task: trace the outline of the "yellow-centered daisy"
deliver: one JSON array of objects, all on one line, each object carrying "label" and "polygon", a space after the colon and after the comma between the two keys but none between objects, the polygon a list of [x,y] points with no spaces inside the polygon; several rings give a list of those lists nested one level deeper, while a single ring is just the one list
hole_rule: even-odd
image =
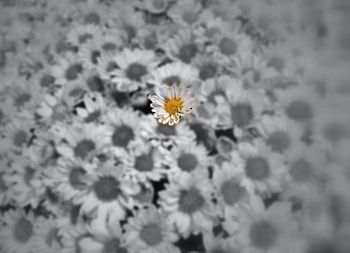
[{"label": "yellow-centered daisy", "polygon": [[149,97],[152,102],[151,107],[155,117],[159,123],[171,125],[177,124],[184,115],[188,114],[192,111],[193,101],[190,87],[180,86],[168,86],[164,85],[155,88],[155,92],[156,94]]}]

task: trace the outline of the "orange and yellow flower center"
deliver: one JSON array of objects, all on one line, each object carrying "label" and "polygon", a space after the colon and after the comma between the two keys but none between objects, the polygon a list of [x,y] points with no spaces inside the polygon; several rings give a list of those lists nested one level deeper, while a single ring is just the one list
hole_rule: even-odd
[{"label": "orange and yellow flower center", "polygon": [[171,98],[165,97],[164,100],[164,107],[165,111],[171,115],[173,115],[177,113],[181,112],[184,103],[182,99],[178,97]]}]

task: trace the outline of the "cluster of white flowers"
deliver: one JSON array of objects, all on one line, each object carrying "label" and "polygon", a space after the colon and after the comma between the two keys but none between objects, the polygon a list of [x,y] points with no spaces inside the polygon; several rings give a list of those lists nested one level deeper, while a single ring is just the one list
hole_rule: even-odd
[{"label": "cluster of white flowers", "polygon": [[187,252],[210,253],[281,253],[350,252],[349,238],[350,234],[350,138],[349,89],[344,52],[341,64],[335,60],[346,46],[333,37],[337,34],[333,13],[347,8],[346,1],[271,0],[52,0],[1,1],[0,32],[0,252],[5,253],[145,253],[176,253]]}]

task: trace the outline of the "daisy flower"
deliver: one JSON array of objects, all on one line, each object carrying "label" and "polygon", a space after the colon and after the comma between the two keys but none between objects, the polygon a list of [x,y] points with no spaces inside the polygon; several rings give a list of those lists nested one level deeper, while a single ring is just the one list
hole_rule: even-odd
[{"label": "daisy flower", "polygon": [[212,55],[203,54],[200,55],[198,55],[194,58],[193,63],[196,67],[198,70],[198,75],[199,79],[203,81],[207,81],[209,79],[215,78],[221,74],[223,70],[223,65],[220,65]]},{"label": "daisy flower", "polygon": [[320,100],[316,93],[316,90],[309,86],[305,85],[299,85],[282,90],[280,89],[275,91],[275,94],[277,102],[275,104],[276,110],[281,110],[285,113],[287,117],[294,121],[306,124],[308,123],[312,123],[315,114],[319,104],[320,104]]},{"label": "daisy flower", "polygon": [[164,176],[165,170],[164,166],[162,162],[162,155],[158,149],[154,148],[148,143],[141,143],[140,148],[132,149],[129,152],[128,156],[124,156],[125,162],[122,157],[121,160],[126,166],[125,171],[125,176],[137,182],[144,182],[149,180],[158,181]]},{"label": "daisy flower", "polygon": [[197,234],[201,232],[209,231],[213,228],[215,216],[215,208],[211,198],[214,190],[213,186],[209,180],[205,178],[199,178],[201,177],[187,174],[183,174],[172,181],[167,185],[165,190],[160,192],[160,204],[163,210],[168,213],[168,219],[170,223],[174,225],[177,230],[182,236],[187,237],[192,233]]},{"label": "daisy flower", "polygon": [[102,54],[102,48],[101,50],[99,43],[98,45],[94,39],[93,39],[82,45],[79,49],[78,56],[81,60],[85,69],[93,69],[97,66],[99,61],[98,61]]},{"label": "daisy flower", "polygon": [[115,166],[113,161],[111,160],[100,165],[98,170],[95,169],[89,176],[88,191],[83,195],[82,195],[76,200],[76,204],[81,205],[80,211],[84,214],[91,215],[102,222],[111,222],[124,219],[126,214],[126,209],[132,205],[132,200],[131,195],[135,195],[140,191],[140,187],[126,178],[123,177],[124,169],[122,165]]},{"label": "daisy flower", "polygon": [[153,146],[157,146],[168,147],[184,142],[188,142],[188,140],[195,140],[195,135],[190,129],[188,125],[185,121],[181,121],[177,124],[172,126],[161,124],[154,120],[154,116],[150,115],[145,118],[145,122],[144,126],[145,130],[145,137],[150,141]]},{"label": "daisy flower", "polygon": [[118,154],[121,154],[132,147],[137,147],[138,143],[140,142],[141,138],[145,133],[143,125],[141,124],[143,121],[142,116],[140,120],[139,114],[135,111],[128,109],[113,108],[103,117],[103,121],[107,123],[103,126],[104,132],[104,142],[108,144],[110,149]]},{"label": "daisy flower", "polygon": [[193,0],[189,0],[191,1],[178,1],[173,5],[171,7],[168,11],[168,14],[172,19],[175,23],[182,25],[186,27],[187,26],[192,27],[196,25],[201,21],[200,18],[200,13],[202,9],[202,6],[200,2]]},{"label": "daisy flower", "polygon": [[38,252],[57,253],[62,252],[61,242],[60,241],[59,232],[60,224],[59,219],[51,218],[38,217],[36,221],[36,227],[37,225],[36,232],[37,236],[34,241],[33,244],[33,249],[35,248]]},{"label": "daisy flower", "polygon": [[119,67],[116,62],[114,58],[114,54],[104,53],[97,59],[98,63],[96,67],[97,72],[101,79],[105,81],[110,81],[110,74],[114,71],[118,69]]},{"label": "daisy flower", "polygon": [[226,89],[226,95],[228,103],[229,109],[228,116],[231,124],[233,124],[234,128],[234,133],[238,138],[243,137],[248,129],[252,127],[256,127],[261,120],[262,115],[264,111],[269,109],[270,105],[269,100],[264,91],[259,89],[255,90],[249,90],[245,89],[239,81],[235,81],[232,86],[228,89]]},{"label": "daisy flower", "polygon": [[196,55],[200,53],[201,52],[201,48],[194,42],[195,40],[194,35],[191,30],[187,29],[183,30],[180,30],[177,34],[172,37],[165,43],[164,48],[163,48],[168,56],[173,60],[180,60],[184,63],[186,64],[190,64]]},{"label": "daisy flower", "polygon": [[167,9],[171,0],[156,0],[148,1],[136,0],[132,2],[133,5],[138,8],[149,12],[153,14],[159,14],[165,12],[166,12]]},{"label": "daisy flower", "polygon": [[251,89],[252,88],[257,87],[266,88],[266,82],[272,78],[276,76],[276,72],[268,66],[268,62],[266,58],[256,54],[250,50],[251,51],[245,51],[241,52],[233,57],[229,67],[235,77],[242,80],[244,87]]},{"label": "daisy flower", "polygon": [[69,32],[66,37],[67,42],[74,46],[78,46],[78,47],[97,37],[101,36],[101,29],[97,26],[93,24],[80,24],[73,26],[73,27]]},{"label": "daisy flower", "polygon": [[226,22],[231,22],[233,21],[243,13],[235,1],[226,0],[214,1],[216,0],[212,1],[208,1],[208,4],[204,11],[203,18],[204,19],[206,20],[221,19]]},{"label": "daisy flower", "polygon": [[64,55],[64,57],[59,58],[58,63],[51,68],[52,75],[55,79],[55,83],[62,86],[66,86],[79,80],[84,71],[84,67],[82,63],[79,59],[76,54],[69,52]]},{"label": "daisy flower", "polygon": [[159,252],[167,252],[176,253],[180,252],[178,248],[172,244],[178,239],[178,237],[172,227],[168,222],[165,213],[160,211],[155,208],[150,207],[149,209],[143,209],[136,213],[135,217],[129,218],[125,228],[126,231],[124,236],[125,244],[129,251],[129,252],[134,253],[142,251],[148,253]]},{"label": "daisy flower", "polygon": [[285,175],[287,184],[283,193],[286,197],[301,196],[306,192],[312,187],[318,187],[320,178],[322,177],[325,172],[327,168],[326,153],[319,148],[315,145],[306,145],[302,143],[295,146],[292,150],[287,156],[287,167],[288,171]]},{"label": "daisy flower", "polygon": [[144,82],[149,74],[158,64],[158,62],[153,51],[147,50],[133,49],[135,50],[123,49],[125,50],[115,56],[114,59],[119,68],[115,70],[110,73],[112,83],[116,85],[117,89],[123,91],[131,91],[136,90],[139,86],[143,87],[145,84]]},{"label": "daisy flower", "polygon": [[171,125],[177,124],[180,120],[180,118],[188,114],[192,111],[193,102],[193,98],[191,96],[191,90],[189,87],[173,86],[169,87],[164,85],[155,88],[156,95],[152,95],[149,97],[152,102],[151,106],[154,113],[154,117],[158,120],[159,123]]},{"label": "daisy flower", "polygon": [[15,200],[18,206],[24,206],[29,205],[36,208],[44,191],[43,185],[42,174],[43,168],[35,161],[25,156],[20,157],[13,157],[13,160],[11,164],[11,168],[12,174],[7,178],[12,187],[14,194],[16,194],[16,198]]},{"label": "daisy flower", "polygon": [[256,192],[268,194],[275,192],[281,189],[281,179],[286,171],[283,158],[280,154],[272,152],[267,147],[265,143],[261,140],[256,140],[252,143],[244,142],[238,144],[238,150],[239,154],[244,161],[243,166],[235,167],[240,170],[243,169],[244,176],[242,179],[242,185],[246,186],[250,190],[255,190]]},{"label": "daisy flower", "polygon": [[103,128],[92,123],[67,125],[58,123],[51,127],[50,131],[56,140],[56,149],[60,155],[66,158],[73,159],[77,158],[89,160],[98,155],[101,150],[105,147],[105,143],[101,140],[103,139],[104,133],[102,132]]},{"label": "daisy flower", "polygon": [[153,205],[153,200],[155,196],[156,193],[154,188],[151,182],[145,182],[143,183],[139,183],[140,189],[139,193],[132,195],[134,208],[138,208],[141,209],[145,207]]},{"label": "daisy flower", "polygon": [[86,237],[81,240],[80,244],[79,244],[83,252],[90,253],[95,253],[100,252],[98,253],[117,252],[128,252],[126,248],[122,244],[122,231],[119,222],[106,223],[102,223],[98,221],[94,220],[90,224],[85,227],[90,232],[91,236]]},{"label": "daisy flower", "polygon": [[102,118],[102,114],[103,115],[107,112],[108,104],[107,104],[105,99],[101,94],[97,93],[86,93],[83,98],[84,106],[85,107],[80,107],[76,108],[76,110],[77,114],[80,119],[81,120],[86,123],[97,123],[101,122]]},{"label": "daisy flower", "polygon": [[170,86],[173,85],[179,85],[183,83],[193,84],[198,81],[198,69],[184,63],[180,62],[173,62],[158,68],[151,72],[150,79],[146,81],[156,85],[160,85],[165,84]]},{"label": "daisy flower", "polygon": [[1,158],[0,161],[0,205],[3,206],[4,206],[9,203],[12,198],[12,192],[10,186],[11,186],[8,180],[8,178],[10,170],[9,165],[7,159],[3,158]]},{"label": "daisy flower", "polygon": [[288,119],[283,115],[264,115],[261,120],[257,128],[259,132],[262,136],[267,145],[271,150],[272,152],[276,152],[281,154],[285,154],[289,152],[296,144],[300,142],[303,134],[303,129],[293,121]]},{"label": "daisy flower", "polygon": [[293,241],[297,234],[297,224],[292,215],[291,210],[291,205],[286,202],[276,202],[267,209],[262,206],[256,205],[256,208],[243,212],[241,218],[238,236],[239,245],[244,249],[243,252],[252,252],[256,253],[263,252],[280,252],[289,244]]},{"label": "daisy flower", "polygon": [[194,173],[199,173],[205,177],[209,177],[208,168],[209,164],[210,166],[210,161],[208,157],[208,152],[204,146],[200,144],[199,145],[193,140],[186,141],[188,142],[181,143],[176,146],[170,151],[169,151],[164,154],[164,160],[169,162],[170,168],[166,173],[171,177],[175,177],[179,174],[183,173],[187,173],[191,174]]},{"label": "daisy flower", "polygon": [[96,0],[87,0],[87,1],[75,3],[79,17],[81,17],[81,20],[77,20],[79,23],[79,21],[86,25],[106,26],[111,24],[111,15],[113,15],[113,13],[108,5],[102,2],[96,2]]},{"label": "daisy flower", "polygon": [[6,224],[0,229],[0,240],[1,250],[5,253],[29,253],[36,250],[34,247],[34,244],[37,236],[36,221],[32,213],[26,214],[22,211],[18,210],[12,210],[2,214],[1,220]]},{"label": "daisy flower", "polygon": [[82,241],[86,238],[92,237],[88,230],[86,225],[84,224],[79,224],[77,225],[67,225],[59,230],[59,236],[63,237],[62,238],[61,240],[62,244],[62,253],[72,253],[81,252],[82,250],[82,245],[81,247]]},{"label": "daisy flower", "polygon": [[6,125],[3,129],[3,135],[1,139],[0,149],[1,153],[6,153],[11,152],[20,153],[27,148],[30,141],[32,137],[32,131],[34,124],[33,120],[31,118],[23,117],[16,117],[18,118],[13,118],[11,122]]},{"label": "daisy flower", "polygon": [[16,78],[16,81],[13,81],[10,88],[10,94],[9,94],[12,98],[12,106],[16,108],[19,111],[28,111],[28,112],[34,109],[40,99],[40,96],[42,96],[42,93],[39,85],[36,84],[23,78]]},{"label": "daisy flower", "polygon": [[65,201],[71,201],[76,199],[81,196],[86,196],[86,192],[88,188],[88,176],[93,169],[96,169],[96,165],[85,162],[79,159],[72,160],[65,158],[59,158],[56,164],[49,167],[44,173],[45,178],[44,179],[45,184],[56,193]]},{"label": "daisy flower", "polygon": [[214,168],[213,177],[213,183],[217,191],[217,198],[219,203],[220,209],[220,215],[223,217],[229,217],[233,215],[241,208],[248,204],[255,196],[253,191],[246,186],[243,182],[244,174],[242,173],[242,169],[238,169],[238,167],[242,168],[244,162],[239,158],[237,153],[234,158],[229,162],[224,162],[222,166]]}]

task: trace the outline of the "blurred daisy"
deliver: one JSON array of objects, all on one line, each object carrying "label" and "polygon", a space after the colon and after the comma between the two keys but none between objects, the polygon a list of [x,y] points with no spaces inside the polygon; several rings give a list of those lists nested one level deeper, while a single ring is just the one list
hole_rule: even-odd
[{"label": "blurred daisy", "polygon": [[273,116],[269,115],[264,115],[261,120],[257,128],[259,132],[262,136],[265,141],[267,146],[270,147],[271,151],[283,154],[288,153],[296,144],[300,142],[303,134],[303,129],[293,121],[290,120],[284,116],[274,115]]},{"label": "blurred daisy", "polygon": [[94,170],[89,176],[88,192],[77,199],[76,204],[81,205],[81,212],[85,214],[90,215],[102,222],[111,222],[124,219],[126,214],[126,208],[132,205],[131,195],[137,194],[140,190],[138,185],[123,177],[124,170],[121,165],[115,166],[113,161],[108,161],[103,164],[101,164],[99,170]]},{"label": "blurred daisy", "polygon": [[96,67],[98,75],[100,76],[102,80],[109,81],[110,79],[110,74],[114,71],[118,69],[119,67],[116,62],[113,56],[115,55],[114,53],[112,57],[112,55],[108,53],[109,54],[103,54],[97,59],[98,63]]},{"label": "blurred daisy", "polygon": [[306,145],[301,143],[294,147],[292,151],[288,154],[287,159],[287,165],[288,171],[286,174],[286,179],[288,184],[283,195],[290,197],[297,196],[295,197],[300,197],[312,187],[318,187],[320,178],[321,178],[327,169],[326,153],[324,152],[318,147],[314,145]]},{"label": "blurred daisy", "polygon": [[235,167],[238,169],[243,169],[244,176],[242,179],[242,184],[250,190],[254,190],[260,193],[269,194],[277,191],[281,189],[281,179],[286,171],[283,158],[280,154],[271,152],[264,143],[262,140],[257,140],[253,143],[243,142],[238,144],[239,155],[244,159],[244,163],[243,167]]},{"label": "blurred daisy", "polygon": [[167,218],[163,212],[161,212],[155,208],[150,208],[148,209],[144,209],[139,211],[134,217],[129,219],[125,227],[126,232],[124,236],[125,244],[128,249],[131,253],[140,251],[149,253],[158,252],[166,252],[177,253],[181,251],[175,246],[173,244],[178,238],[171,225],[167,222]]},{"label": "blurred daisy", "polygon": [[139,87],[143,87],[145,85],[145,81],[150,72],[156,67],[158,63],[153,52],[154,51],[137,49],[133,50],[125,49],[121,53],[116,55],[114,59],[119,68],[115,70],[110,73],[111,77],[111,81],[115,84],[118,90],[125,91],[131,91],[135,90]]},{"label": "blurred daisy", "polygon": [[97,2],[94,0],[86,0],[88,1],[81,2],[77,2],[75,3],[79,17],[81,17],[81,22],[86,25],[90,25],[103,26],[111,24],[111,18],[112,12],[108,5],[102,2]]},{"label": "blurred daisy", "polygon": [[188,237],[190,233],[197,234],[201,232],[210,231],[214,226],[215,208],[211,198],[213,193],[213,186],[209,180],[204,178],[187,174],[182,174],[182,175],[173,180],[167,186],[165,190],[160,192],[160,204],[163,210],[169,213],[169,222],[174,225],[179,232],[184,237]]},{"label": "blurred daisy", "polygon": [[34,245],[33,249],[35,248],[38,252],[57,253],[62,252],[62,249],[59,234],[59,227],[60,229],[59,219],[51,218],[38,217],[36,221],[36,226],[37,226],[36,230],[37,236],[34,240],[33,245]]},{"label": "blurred daisy", "polygon": [[35,83],[33,83],[23,78],[16,78],[16,80],[12,82],[9,95],[12,97],[12,106],[16,108],[19,111],[30,111],[34,109],[40,99],[40,97],[42,94],[40,87]]},{"label": "blurred daisy", "polygon": [[125,162],[122,157],[121,161],[126,165],[125,172],[125,176],[137,182],[144,182],[149,180],[158,181],[163,177],[165,173],[165,169],[162,160],[162,155],[158,149],[153,148],[150,144],[146,143],[141,143],[140,148],[132,149],[129,152],[128,156],[124,156]]},{"label": "blurred daisy", "polygon": [[3,158],[1,158],[0,161],[0,205],[3,206],[7,205],[10,201],[12,198],[12,194],[10,182],[9,183],[8,178],[10,170],[9,165],[7,159]]},{"label": "blurred daisy", "polygon": [[102,114],[103,115],[107,112],[108,106],[105,99],[101,94],[95,93],[86,93],[83,98],[84,106],[85,107],[80,107],[76,108],[76,111],[78,116],[83,122],[88,123],[97,123],[101,122],[102,118]]},{"label": "blurred daisy", "polygon": [[85,45],[80,46],[78,54],[78,56],[81,60],[83,64],[84,68],[88,69],[92,69],[96,67],[98,63],[98,61],[102,54],[102,49],[101,49],[99,44],[96,43],[94,39],[93,39],[84,44]]},{"label": "blurred daisy", "polygon": [[293,219],[291,211],[291,205],[286,202],[276,202],[266,210],[263,206],[256,206],[256,208],[244,212],[245,214],[241,216],[241,224],[238,235],[237,234],[239,243],[244,250],[243,252],[280,252],[284,250],[287,245],[294,241],[297,231],[297,222]]},{"label": "blurred daisy", "polygon": [[16,199],[15,200],[18,206],[22,206],[31,205],[34,209],[38,205],[41,197],[44,191],[42,177],[43,168],[38,164],[34,161],[24,156],[19,157],[13,157],[13,162],[11,163],[11,167],[12,175],[8,177],[8,180],[11,184],[13,191],[16,195]]},{"label": "blurred daisy", "polygon": [[129,109],[124,109],[114,108],[109,110],[109,112],[102,118],[106,123],[103,129],[104,129],[105,143],[109,144],[111,150],[115,151],[117,155],[121,154],[132,147],[136,147],[139,142],[141,137],[144,133],[142,122],[137,112]]},{"label": "blurred daisy", "polygon": [[139,193],[132,195],[134,208],[138,208],[141,209],[145,207],[152,206],[153,204],[153,200],[156,194],[155,189],[152,184],[152,182],[147,182],[143,183],[139,183],[140,189]]},{"label": "blurred daisy", "polygon": [[316,92],[312,87],[304,85],[298,85],[298,86],[287,88],[289,89],[277,90],[275,91],[277,101],[276,105],[276,110],[283,110],[287,117],[298,122],[306,124],[312,122],[315,113],[320,102],[319,98],[317,97]]},{"label": "blurred daisy", "polygon": [[45,178],[44,180],[45,184],[61,197],[64,201],[71,201],[76,199],[81,196],[86,196],[88,187],[88,181],[87,177],[92,170],[96,168],[96,165],[91,164],[78,159],[73,160],[65,158],[59,158],[56,165],[50,166],[45,172]]},{"label": "blurred daisy", "polygon": [[178,176],[178,174],[185,173],[194,174],[198,173],[205,177],[209,176],[208,172],[208,168],[210,165],[210,160],[208,157],[208,152],[204,146],[199,144],[199,145],[194,142],[194,140],[190,141],[178,144],[175,148],[169,151],[164,154],[164,160],[169,162],[170,168],[166,173],[171,177]]},{"label": "blurred daisy", "polygon": [[233,80],[235,83],[228,89],[226,89],[226,96],[229,103],[229,112],[231,123],[235,127],[234,130],[235,135],[239,138],[244,136],[247,129],[251,127],[256,126],[261,120],[262,114],[265,110],[269,109],[270,104],[268,99],[264,91],[258,89],[256,90],[248,90],[243,88],[240,82]]},{"label": "blurred daisy", "polygon": [[91,123],[87,124],[79,124],[67,125],[56,123],[50,130],[54,136],[55,139],[57,139],[56,149],[60,155],[66,158],[73,159],[77,158],[82,159],[90,160],[95,156],[99,154],[105,145],[101,140],[103,139],[104,133],[102,132],[102,128]]},{"label": "blurred daisy", "polygon": [[216,167],[213,173],[213,183],[217,190],[217,196],[220,208],[220,214],[223,217],[228,217],[232,216],[241,208],[242,208],[254,198],[254,192],[250,189],[245,186],[242,180],[244,176],[241,169],[237,169],[237,167],[243,167],[243,162],[236,154],[236,158],[235,158],[229,162],[224,162],[221,168],[220,167]]},{"label": "blurred daisy", "polygon": [[268,63],[267,59],[263,57],[253,53],[252,51],[243,51],[236,55],[232,59],[232,63],[230,66],[231,69],[236,78],[243,80],[244,87],[249,88],[253,88],[258,87],[265,88],[264,83],[271,78],[276,76],[275,72],[267,65]]},{"label": "blurred daisy", "polygon": [[179,59],[180,60],[184,63],[186,64],[190,64],[196,55],[201,52],[201,50],[198,45],[193,41],[195,41],[194,34],[188,29],[184,29],[186,30],[181,30],[167,41],[164,46],[164,49],[167,55],[171,57],[171,59],[175,60]]},{"label": "blurred daisy", "polygon": [[34,123],[32,119],[24,117],[25,118],[21,118],[13,118],[11,122],[6,125],[3,130],[3,135],[1,139],[0,149],[1,153],[7,152],[11,151],[17,153],[21,153],[28,145],[32,136],[32,130]]},{"label": "blurred daisy", "polygon": [[185,121],[181,121],[177,124],[172,126],[161,124],[154,120],[153,116],[149,115],[149,117],[145,118],[145,122],[144,126],[145,130],[145,137],[150,140],[151,144],[155,146],[169,147],[180,143],[187,142],[195,139],[195,135],[190,129],[188,125]]},{"label": "blurred daisy", "polygon": [[61,240],[62,244],[62,253],[72,253],[81,252],[82,250],[81,244],[84,239],[87,238],[91,237],[91,235],[88,230],[86,225],[84,224],[79,224],[74,226],[72,225],[67,225],[61,229],[59,231],[59,236],[63,237],[62,238]]},{"label": "blurred daisy", "polygon": [[163,85],[155,88],[156,95],[152,95],[149,97],[152,102],[151,106],[154,113],[154,117],[158,120],[159,123],[171,125],[177,124],[180,120],[180,118],[188,114],[192,111],[193,102],[193,98],[191,96],[191,89],[188,87],[174,86],[170,87]]},{"label": "blurred daisy", "polygon": [[159,14],[165,12],[167,9],[171,0],[156,0],[148,1],[136,0],[131,3],[134,5],[134,6],[140,9],[145,10],[153,14]]},{"label": "blurred daisy", "polygon": [[204,122],[202,121],[196,120],[189,123],[189,127],[191,131],[195,134],[195,139],[198,144],[202,144],[206,147],[208,151],[212,151],[215,146],[216,138],[214,129]]},{"label": "blurred daisy", "polygon": [[168,14],[172,19],[175,23],[185,26],[193,27],[193,26],[197,25],[200,20],[200,13],[202,9],[202,6],[200,2],[193,0],[189,0],[191,1],[178,1],[173,5],[171,7],[168,12]]},{"label": "blurred daisy", "polygon": [[96,25],[92,24],[84,24],[82,25],[75,25],[69,32],[66,37],[67,41],[68,42],[74,46],[80,46],[84,44],[90,40],[94,39],[95,37],[99,37],[101,34],[101,30]]},{"label": "blurred daisy", "polygon": [[226,0],[222,0],[218,1],[214,0],[215,1],[208,1],[208,5],[207,8],[203,11],[205,12],[204,16],[205,20],[210,20],[217,19],[215,18],[221,19],[226,22],[231,22],[241,15],[242,10],[239,7],[235,1]]},{"label": "blurred daisy", "polygon": [[26,214],[22,211],[18,210],[14,211],[12,210],[2,214],[1,220],[6,224],[0,229],[0,242],[1,248],[4,253],[11,253],[15,252],[22,253],[29,253],[36,250],[34,246],[35,241],[37,236],[36,221],[32,213]]},{"label": "blurred daisy", "polygon": [[57,64],[52,67],[52,75],[55,79],[56,84],[58,84],[62,86],[65,86],[75,82],[79,80],[80,76],[82,75],[84,71],[84,67],[82,63],[76,55],[72,53],[66,53],[63,57],[59,58],[59,60]]},{"label": "blurred daisy", "polygon": [[200,79],[200,80],[204,81],[217,77],[221,72],[222,74],[223,66],[219,64],[213,56],[209,56],[205,54],[203,55],[198,55],[194,58],[193,63],[197,68],[198,70],[198,75]]},{"label": "blurred daisy", "polygon": [[197,69],[189,65],[185,64],[181,62],[174,62],[165,65],[152,71],[151,74],[150,80],[146,80],[155,85],[163,85],[163,84],[171,86],[172,85],[179,85],[183,83],[189,84],[193,84],[198,81],[198,74],[199,74]]},{"label": "blurred daisy", "polygon": [[105,223],[94,220],[86,228],[91,235],[82,239],[79,245],[81,246],[82,252],[89,253],[126,252],[128,252],[126,248],[122,244],[122,231],[119,222]]}]

